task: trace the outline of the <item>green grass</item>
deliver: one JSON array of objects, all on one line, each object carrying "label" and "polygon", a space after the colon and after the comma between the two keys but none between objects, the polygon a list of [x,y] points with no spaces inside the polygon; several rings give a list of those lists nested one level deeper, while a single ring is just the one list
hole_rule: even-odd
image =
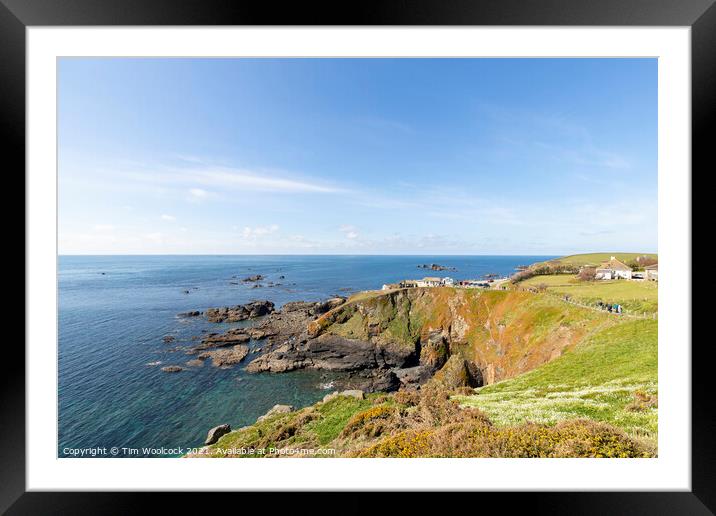
[{"label": "green grass", "polygon": [[640,391],[653,395],[657,394],[657,321],[644,320],[627,322],[601,330],[561,357],[523,375],[478,389],[477,395],[456,397],[462,404],[481,408],[495,424],[505,426],[530,421],[538,423],[555,423],[561,420],[583,417],[612,424],[621,428],[632,436],[646,439],[655,445],[657,434],[657,408],[634,412],[626,409],[634,400],[634,392]]},{"label": "green grass", "polygon": [[318,411],[322,417],[306,425],[305,431],[314,433],[319,444],[324,445],[335,439],[343,429],[350,418],[359,411],[364,410],[370,406],[371,402],[367,400],[360,400],[350,397],[339,396],[328,402],[318,405]]},{"label": "green grass", "polygon": [[640,256],[646,256],[654,258],[658,258],[658,254],[648,253],[612,253],[594,253],[570,255],[552,260],[560,263],[580,266],[591,265],[598,265],[609,260],[613,256],[624,263],[634,260]]},{"label": "green grass", "polygon": [[[266,449],[272,447],[288,447],[323,448],[337,437],[353,415],[371,406],[377,394],[372,394],[361,400],[347,396],[339,396],[325,403],[321,402],[288,414],[279,414],[247,427],[233,431],[221,437],[217,443],[208,447],[208,457],[221,457],[226,456],[219,450],[242,449]],[[259,453],[236,456],[249,458],[263,456]]]},{"label": "green grass", "polygon": [[640,312],[653,313],[658,311],[658,282],[648,281],[609,280],[579,281],[574,275],[564,274],[553,275],[535,276],[521,282],[519,286],[532,287],[542,284],[547,285],[547,291],[561,295],[568,294],[575,300],[588,304],[594,304],[598,301],[617,303],[623,305],[627,312]]}]

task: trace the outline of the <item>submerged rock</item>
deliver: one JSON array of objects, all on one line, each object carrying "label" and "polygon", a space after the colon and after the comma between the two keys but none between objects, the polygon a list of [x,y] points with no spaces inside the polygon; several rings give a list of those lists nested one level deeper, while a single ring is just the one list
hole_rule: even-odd
[{"label": "submerged rock", "polygon": [[202,315],[202,311],[189,311],[185,312],[182,312],[176,315],[179,317],[185,318],[194,317]]},{"label": "submerged rock", "polygon": [[161,368],[161,371],[171,373],[179,372],[184,370],[185,369],[179,366],[173,365],[171,366],[166,366]]}]

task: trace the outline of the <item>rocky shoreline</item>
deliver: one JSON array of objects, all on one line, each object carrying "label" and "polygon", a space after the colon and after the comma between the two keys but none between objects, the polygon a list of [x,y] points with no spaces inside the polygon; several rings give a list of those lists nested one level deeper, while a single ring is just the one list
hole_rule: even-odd
[{"label": "rocky shoreline", "polygon": [[[186,363],[191,367],[199,366],[209,359],[214,367],[229,368],[242,363],[250,353],[259,353],[244,368],[249,373],[281,373],[303,369],[310,369],[341,373],[338,383],[344,389],[359,389],[366,392],[388,392],[403,389],[415,389],[431,379],[448,361],[449,355],[443,331],[428,332],[411,345],[396,343],[380,335],[380,329],[376,328],[374,334],[358,338],[325,331],[326,325],[345,323],[360,309],[341,297],[334,297],[320,302],[290,302],[277,309],[271,301],[265,300],[229,307],[209,308],[204,312],[192,311],[180,315],[184,317],[202,315],[210,322],[256,321],[252,326],[229,329],[222,333],[209,333],[200,338],[200,343],[184,351],[195,357]],[[461,360],[459,365],[465,372],[462,384],[477,385],[483,383],[479,368],[463,365]],[[168,372],[177,372],[183,368],[170,366],[162,369]],[[260,343],[259,347],[249,348],[250,341]]]}]

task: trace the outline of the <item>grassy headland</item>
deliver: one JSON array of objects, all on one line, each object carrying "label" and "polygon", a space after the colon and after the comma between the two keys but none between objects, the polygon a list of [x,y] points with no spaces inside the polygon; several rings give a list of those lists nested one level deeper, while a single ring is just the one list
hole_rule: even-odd
[{"label": "grassy headland", "polygon": [[637,257],[645,256],[656,259],[658,255],[653,253],[615,253],[596,253],[578,254],[561,257],[550,261],[566,265],[583,266],[597,266],[607,261],[613,256],[618,260],[624,263],[627,263],[636,260]]},{"label": "grassy headland", "polygon": [[[410,347],[439,332],[444,346],[431,348],[431,361],[444,350],[450,357],[440,371],[421,390],[361,396],[339,395],[293,412],[273,415],[253,425],[225,434],[217,443],[206,448],[208,457],[283,456],[287,450],[314,450],[314,454],[290,453],[297,456],[392,457],[640,457],[656,455],[657,419],[657,322],[614,317],[563,302],[558,296],[513,290],[491,291],[476,289],[431,288],[360,293],[312,323],[311,331],[372,340],[378,346]],[[460,378],[444,371],[463,359],[479,365],[487,385],[476,390],[443,382],[443,377]]]},{"label": "grassy headland", "polygon": [[561,295],[569,295],[573,300],[588,304],[594,304],[599,301],[621,304],[627,312],[638,313],[653,313],[658,312],[658,283],[650,281],[603,280],[593,281],[581,281],[573,274],[556,274],[535,276],[519,283],[523,287],[545,287],[546,291]]}]

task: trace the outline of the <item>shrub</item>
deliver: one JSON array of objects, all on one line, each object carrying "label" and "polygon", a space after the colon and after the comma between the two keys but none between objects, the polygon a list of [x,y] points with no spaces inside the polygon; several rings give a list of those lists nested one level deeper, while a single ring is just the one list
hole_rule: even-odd
[{"label": "shrub", "polygon": [[404,405],[410,406],[414,406],[418,404],[420,400],[420,393],[416,390],[401,390],[394,394],[394,398],[395,402]]},{"label": "shrub", "polygon": [[632,412],[643,412],[651,408],[656,408],[658,405],[658,398],[657,394],[649,394],[642,390],[638,390],[633,393],[634,400],[625,407],[625,410]]},{"label": "shrub", "polygon": [[391,423],[396,410],[393,406],[379,405],[370,408],[354,415],[348,422],[340,434],[341,437],[354,437],[362,436],[373,437],[378,436],[397,425]]},{"label": "shrub", "polygon": [[581,281],[594,281],[596,277],[596,268],[592,267],[584,267],[578,272],[577,279]]},{"label": "shrub", "polygon": [[407,430],[387,438],[357,453],[362,457],[575,457],[588,457],[592,458],[615,457],[626,458],[651,456],[651,452],[619,430],[606,424],[581,419],[561,422],[554,426],[528,423],[504,428],[493,427],[486,418],[471,418],[430,430]]},{"label": "shrub", "polygon": [[396,435],[385,438],[375,445],[369,447],[361,451],[356,455],[359,457],[395,457],[406,458],[423,457],[428,456],[430,449],[430,431],[425,431],[407,430]]}]

